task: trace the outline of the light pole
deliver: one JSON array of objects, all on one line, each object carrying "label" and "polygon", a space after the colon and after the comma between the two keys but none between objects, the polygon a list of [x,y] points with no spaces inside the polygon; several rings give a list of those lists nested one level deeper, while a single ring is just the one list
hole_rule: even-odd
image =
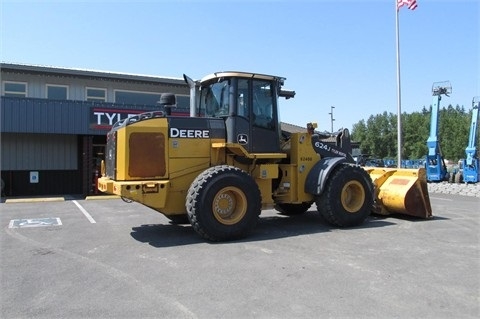
[{"label": "light pole", "polygon": [[330,114],[331,122],[331,133],[333,133],[333,122],[335,119],[333,117],[333,109],[336,107],[332,106],[331,107],[331,112],[328,114]]}]

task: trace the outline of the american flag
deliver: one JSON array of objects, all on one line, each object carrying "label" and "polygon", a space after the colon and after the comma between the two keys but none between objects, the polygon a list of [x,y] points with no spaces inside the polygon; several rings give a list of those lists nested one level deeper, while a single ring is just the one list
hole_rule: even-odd
[{"label": "american flag", "polygon": [[397,0],[397,10],[399,10],[402,6],[406,5],[408,9],[413,10],[415,10],[416,9],[418,5],[416,0]]}]

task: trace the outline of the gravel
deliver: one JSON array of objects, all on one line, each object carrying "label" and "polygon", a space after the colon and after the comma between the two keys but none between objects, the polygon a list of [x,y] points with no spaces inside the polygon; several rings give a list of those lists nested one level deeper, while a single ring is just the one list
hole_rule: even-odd
[{"label": "gravel", "polygon": [[464,183],[460,184],[444,182],[438,183],[428,183],[428,187],[429,193],[438,193],[458,195],[466,196],[479,197],[480,199],[480,183],[470,184],[472,183],[466,184]]}]

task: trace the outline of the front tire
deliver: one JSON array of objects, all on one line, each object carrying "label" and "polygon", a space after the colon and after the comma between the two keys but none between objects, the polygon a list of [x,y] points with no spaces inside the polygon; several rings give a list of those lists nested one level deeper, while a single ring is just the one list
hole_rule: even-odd
[{"label": "front tire", "polygon": [[317,209],[324,219],[335,226],[346,227],[356,226],[362,224],[369,215],[372,209],[374,200],[373,184],[369,175],[365,170],[357,166],[341,164],[332,172],[327,181],[323,193],[316,199]]},{"label": "front tire", "polygon": [[261,195],[258,187],[254,180],[245,172],[238,168],[231,166],[224,165],[212,167],[206,170],[198,176],[192,183],[188,191],[186,205],[188,217],[193,228],[199,235],[206,239],[214,241],[222,241],[242,238],[247,236],[256,225],[261,211]]}]

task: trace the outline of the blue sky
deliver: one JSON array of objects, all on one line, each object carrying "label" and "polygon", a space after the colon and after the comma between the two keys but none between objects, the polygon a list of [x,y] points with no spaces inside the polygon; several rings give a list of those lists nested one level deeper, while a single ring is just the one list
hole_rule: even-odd
[{"label": "blue sky", "polygon": [[[203,1],[199,0],[103,1],[20,1],[2,0],[1,5],[1,62],[109,71],[181,78],[184,73],[197,80],[215,71],[237,70],[277,75],[287,78],[285,88],[297,91],[295,99],[281,102],[281,121],[303,126],[308,122],[317,122],[320,130],[331,130],[330,110],[334,106],[334,131],[343,127],[351,129],[353,124],[385,111],[397,114],[395,15],[395,0],[356,1],[352,0],[283,0]],[[418,8],[413,11],[404,7],[399,10],[402,104],[402,112],[412,113],[432,103],[431,89],[433,82],[449,80],[453,88],[452,96],[442,99],[441,106],[462,104],[469,111],[473,96],[480,96],[480,0],[417,0]]]}]

